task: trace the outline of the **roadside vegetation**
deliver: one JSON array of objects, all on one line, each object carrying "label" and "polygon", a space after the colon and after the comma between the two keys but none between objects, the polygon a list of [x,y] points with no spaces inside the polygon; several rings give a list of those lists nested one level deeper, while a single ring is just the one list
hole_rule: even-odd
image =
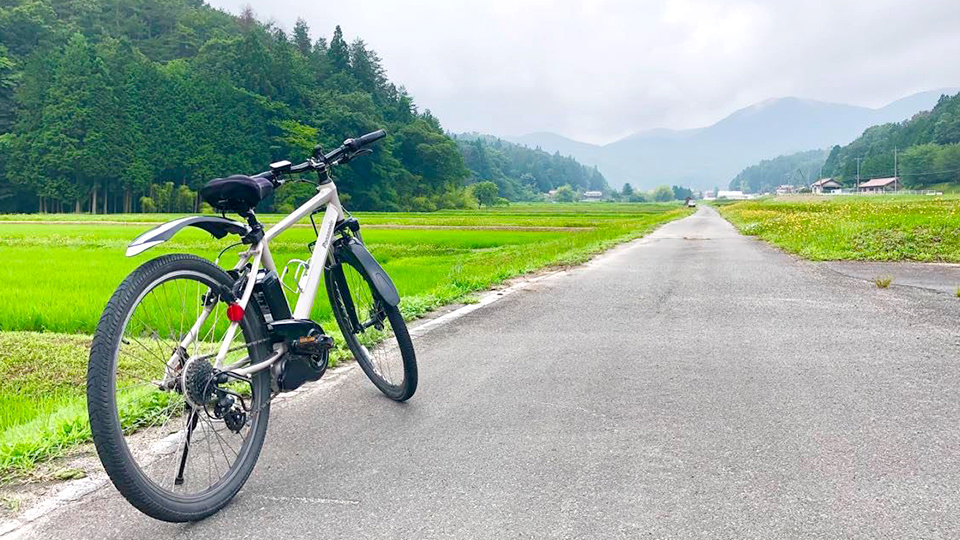
[{"label": "roadside vegetation", "polygon": [[[127,243],[155,222],[166,221],[176,215],[94,215],[0,215],[0,247],[6,263],[0,271],[4,284],[0,294],[0,484],[22,477],[40,463],[90,439],[84,401],[84,383],[90,338],[105,303],[116,286],[136,266],[163,253],[188,252],[214,259],[229,240],[218,241],[199,230],[186,230],[167,243],[130,260],[123,255]],[[406,318],[416,318],[440,306],[470,299],[471,294],[515,276],[552,266],[576,264],[613,245],[640,236],[667,221],[687,215],[691,211],[676,204],[593,204],[535,204],[493,208],[483,211],[453,211],[424,214],[400,213],[372,213],[356,215],[364,226],[364,240],[395,281],[403,297],[402,309]],[[307,225],[289,230],[271,246],[279,267],[292,258],[304,258],[313,232]],[[324,291],[320,291],[313,317],[338,338]],[[265,222],[275,222],[280,216],[263,216]],[[220,261],[224,266],[233,263],[229,255]],[[346,353],[338,349],[335,361]]]},{"label": "roadside vegetation", "polygon": [[812,196],[753,200],[717,205],[720,212],[744,234],[756,236],[790,252],[812,260],[843,260],[960,262],[960,196],[866,196],[818,197]]}]

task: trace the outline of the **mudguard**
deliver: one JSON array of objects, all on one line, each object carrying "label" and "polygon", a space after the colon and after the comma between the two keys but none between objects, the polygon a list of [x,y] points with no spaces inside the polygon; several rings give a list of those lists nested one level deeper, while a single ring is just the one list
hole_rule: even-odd
[{"label": "mudguard", "polygon": [[365,270],[381,299],[388,305],[394,307],[400,303],[400,297],[398,291],[390,278],[381,266],[361,243],[353,238],[347,238],[340,244],[337,256],[350,261],[356,263]]},{"label": "mudguard", "polygon": [[248,225],[221,217],[209,216],[190,216],[165,223],[142,234],[133,240],[126,250],[126,256],[131,257],[139,254],[170,239],[182,229],[190,226],[199,228],[206,231],[219,240],[229,234],[246,235],[249,231]]}]

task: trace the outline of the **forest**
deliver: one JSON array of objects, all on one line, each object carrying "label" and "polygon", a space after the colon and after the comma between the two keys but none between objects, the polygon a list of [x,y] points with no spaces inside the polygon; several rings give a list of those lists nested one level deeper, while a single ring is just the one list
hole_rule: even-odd
[{"label": "forest", "polygon": [[569,186],[575,191],[610,191],[606,179],[595,167],[586,167],[570,157],[562,156],[558,153],[551,154],[538,149],[533,149],[497,138],[472,133],[454,135],[471,175],[471,179],[477,181],[492,181],[498,186],[500,196],[509,200],[526,201],[537,200],[544,193],[563,186]]},{"label": "forest", "polygon": [[[178,212],[199,210],[197,191],[210,178],[238,173],[255,174],[279,159],[301,160],[318,141],[330,149],[348,137],[383,128],[390,134],[373,155],[337,170],[341,196],[353,210],[418,211],[463,207],[476,203],[467,187],[474,180],[496,181],[502,197],[524,201],[561,183],[601,190],[606,184],[598,172],[584,169],[572,160],[489,144],[468,148],[449,137],[429,110],[420,111],[405,89],[389,81],[378,55],[359,38],[348,43],[338,25],[329,40],[315,35],[301,18],[290,32],[258,20],[248,8],[238,17],[212,8],[197,0],[11,0],[0,6],[0,212]],[[290,183],[261,205],[261,210],[287,210],[311,194],[310,185]]]},{"label": "forest", "polygon": [[933,110],[919,113],[904,122],[883,124],[869,128],[857,139],[845,146],[835,146],[830,153],[823,168],[824,176],[833,177],[848,187],[856,184],[858,157],[860,161],[859,177],[863,179],[900,175],[906,188],[926,188],[935,186],[955,189],[960,186],[960,94],[953,96],[942,96]]},{"label": "forest", "polygon": [[778,186],[786,184],[801,186],[809,185],[816,180],[827,156],[827,152],[823,150],[811,150],[764,160],[741,171],[729,184],[730,190],[741,190],[748,193],[762,193],[775,191]]}]

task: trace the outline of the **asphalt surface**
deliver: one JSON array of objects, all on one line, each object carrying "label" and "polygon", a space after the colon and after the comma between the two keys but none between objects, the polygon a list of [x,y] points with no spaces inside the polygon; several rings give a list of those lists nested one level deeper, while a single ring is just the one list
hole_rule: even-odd
[{"label": "asphalt surface", "polygon": [[960,534],[960,436],[959,301],[947,295],[909,288],[885,290],[793,258],[738,234],[711,209],[701,208],[695,216],[667,225],[640,243],[478,310],[417,340],[422,377],[418,394],[406,405],[391,403],[356,370],[334,389],[292,400],[274,414],[262,460],[245,488],[228,508],[204,522],[187,525],[160,524],[138,514],[108,487],[47,515],[26,531],[37,538],[259,538],[957,538]]},{"label": "asphalt surface", "polygon": [[925,263],[909,262],[868,262],[846,261],[831,261],[820,263],[832,270],[843,275],[869,281],[885,277],[892,278],[891,286],[898,287],[902,286],[922,288],[956,296],[960,295],[960,264]]}]

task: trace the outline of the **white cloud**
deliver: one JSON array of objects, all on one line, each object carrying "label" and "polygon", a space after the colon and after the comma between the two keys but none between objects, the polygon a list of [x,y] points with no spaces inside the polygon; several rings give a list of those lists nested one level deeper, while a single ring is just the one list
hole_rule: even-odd
[{"label": "white cloud", "polygon": [[909,4],[894,0],[668,0],[662,1],[590,0],[364,0],[349,2],[278,0],[212,0],[212,4],[235,12],[249,3],[261,19],[271,19],[289,30],[299,15],[317,32],[328,37],[339,23],[348,38],[361,37],[381,54],[391,79],[406,86],[421,107],[432,109],[448,129],[512,135],[535,131],[552,131],[590,142],[607,141],[643,129],[658,127],[686,128],[709,124],[738,108],[769,98],[788,95],[875,106],[914,92],[960,84],[960,8],[958,0],[917,0]]}]

